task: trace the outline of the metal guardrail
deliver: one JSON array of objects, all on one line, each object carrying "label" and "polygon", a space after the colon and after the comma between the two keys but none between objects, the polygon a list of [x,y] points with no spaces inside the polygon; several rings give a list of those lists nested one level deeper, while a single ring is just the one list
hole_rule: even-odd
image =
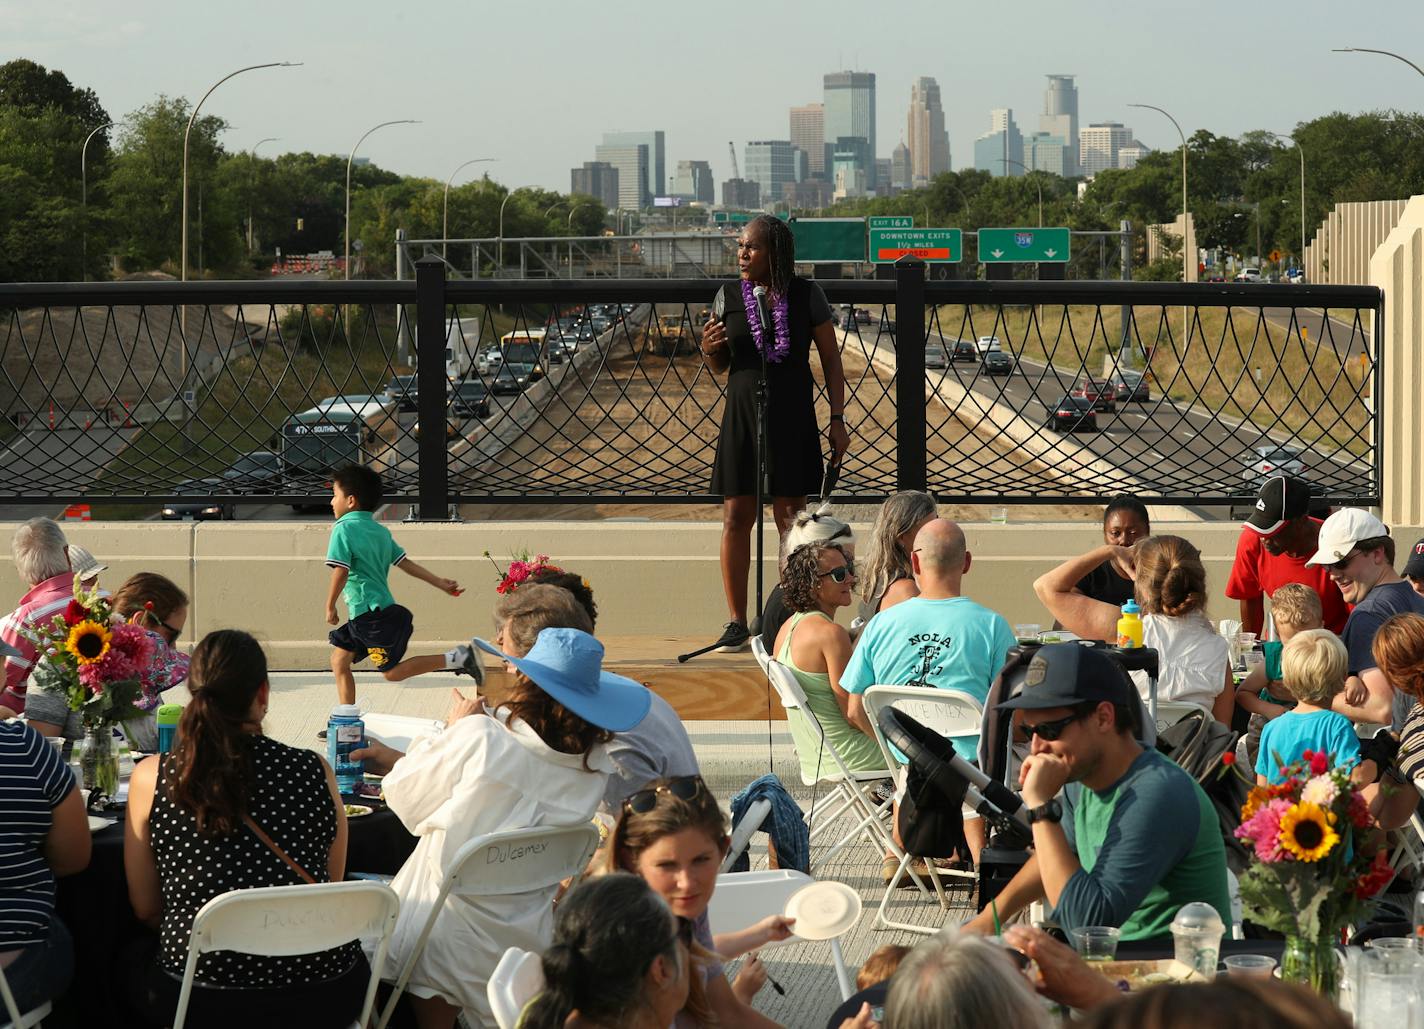
[{"label": "metal guardrail", "polygon": [[[714,288],[707,281],[446,281],[441,261],[419,261],[416,282],[324,281],[0,285],[0,404],[6,417],[0,502],[325,503],[328,466],[357,458],[382,470],[390,499],[418,503],[422,518],[444,517],[451,503],[715,502],[707,490],[724,395],[693,349]],[[907,261],[890,281],[823,281],[824,292],[839,312],[851,444],[836,492],[844,500],[873,501],[896,489],[929,488],[947,502],[1093,503],[1123,491],[1162,503],[1220,504],[1252,498],[1265,467],[1286,465],[1310,480],[1323,502],[1373,504],[1381,493],[1381,368],[1369,334],[1383,299],[1372,287],[1090,282],[926,282],[922,265]],[[537,357],[528,382],[510,383],[488,356],[506,332],[553,326]],[[617,305],[609,324],[590,340],[553,320],[594,305]],[[277,454],[270,474],[234,475],[233,463],[252,451]],[[1095,426],[1065,398],[1088,379],[1111,383],[1111,390],[1086,384]]]}]

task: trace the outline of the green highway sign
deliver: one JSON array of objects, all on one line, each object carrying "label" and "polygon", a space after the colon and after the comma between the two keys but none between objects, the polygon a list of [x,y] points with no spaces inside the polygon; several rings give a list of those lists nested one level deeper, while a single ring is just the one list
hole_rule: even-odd
[{"label": "green highway sign", "polygon": [[1069,261],[1071,233],[1067,227],[1045,228],[981,228],[978,232],[978,260],[983,263],[1006,263],[1021,262],[1060,263]]},{"label": "green highway sign", "polygon": [[870,216],[868,220],[868,228],[873,229],[881,228],[886,229],[907,229],[913,227],[913,216]]},{"label": "green highway sign", "polygon": [[713,213],[713,217],[714,223],[746,224],[750,222],[756,215],[752,213],[742,212],[734,212],[718,211]]},{"label": "green highway sign", "polygon": [[873,228],[869,229],[869,259],[871,263],[893,263],[904,256],[912,256],[931,263],[958,263],[962,255],[962,231],[957,228]]}]

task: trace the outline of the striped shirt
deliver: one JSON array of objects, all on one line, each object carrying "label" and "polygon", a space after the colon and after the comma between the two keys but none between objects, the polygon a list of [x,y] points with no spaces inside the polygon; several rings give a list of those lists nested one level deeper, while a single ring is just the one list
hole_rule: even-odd
[{"label": "striped shirt", "polygon": [[73,597],[73,572],[68,571],[38,583],[26,593],[15,610],[0,621],[0,639],[20,651],[21,656],[6,658],[3,694],[0,692],[0,704],[18,713],[23,713],[28,680],[37,656],[35,645],[20,634],[20,629],[30,623],[47,621],[56,614],[63,614]]},{"label": "striped shirt", "polygon": [[43,855],[43,848],[53,824],[53,811],[75,787],[74,777],[56,749],[34,729],[18,721],[0,722],[0,952],[40,943],[47,939],[55,898],[55,879]]}]

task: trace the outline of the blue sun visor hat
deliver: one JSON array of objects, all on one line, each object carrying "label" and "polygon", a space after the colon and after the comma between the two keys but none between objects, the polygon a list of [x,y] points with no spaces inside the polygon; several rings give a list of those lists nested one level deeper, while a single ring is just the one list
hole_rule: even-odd
[{"label": "blue sun visor hat", "polygon": [[477,638],[470,641],[479,648],[508,662],[554,699],[582,719],[600,728],[614,732],[629,731],[645,718],[651,706],[651,693],[646,687],[630,679],[601,670],[604,646],[589,633],[573,628],[546,628],[541,631],[529,652],[524,657],[512,657],[485,640]]}]

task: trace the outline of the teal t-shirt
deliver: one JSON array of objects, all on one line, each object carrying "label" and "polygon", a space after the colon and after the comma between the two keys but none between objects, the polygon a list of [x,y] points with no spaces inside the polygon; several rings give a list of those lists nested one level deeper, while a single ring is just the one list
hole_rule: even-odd
[{"label": "teal t-shirt", "polygon": [[1268,681],[1279,681],[1283,678],[1282,667],[1283,643],[1277,640],[1272,641],[1265,641],[1262,645],[1262,649],[1264,661],[1264,673]]},{"label": "teal t-shirt", "polygon": [[1328,710],[1301,712],[1293,709],[1273,719],[1263,727],[1255,771],[1274,785],[1284,781],[1283,768],[1301,760],[1305,750],[1322,751],[1332,756],[1332,766],[1352,766],[1358,762],[1360,754],[1359,740],[1352,723],[1341,714]]},{"label": "teal t-shirt", "polygon": [[348,618],[353,619],[367,612],[396,604],[387,584],[388,569],[406,558],[406,553],[394,540],[391,533],[382,523],[375,521],[370,512],[355,510],[342,515],[334,525],[326,557],[327,566],[345,568],[349,574],[343,593],[343,599],[348,609]]},{"label": "teal t-shirt", "polygon": [[1226,926],[1231,924],[1224,844],[1219,820],[1203,790],[1183,769],[1154,750],[1144,750],[1119,781],[1099,792],[1074,782],[1065,787],[1063,828],[1082,866],[1067,882],[1052,915],[1066,929],[1091,925],[1120,926],[1122,941],[1149,939],[1169,935],[1171,922],[1182,905],[1201,900],[1215,907]]},{"label": "teal t-shirt", "polygon": [[[1003,617],[965,597],[934,599],[915,597],[876,614],[865,626],[840,681],[846,692],[860,694],[873,685],[919,685],[964,692],[983,705],[993,680],[1003,666],[1009,650],[1017,644],[1011,628]],[[967,760],[974,760],[978,746],[975,739],[954,739],[955,750]]]}]

